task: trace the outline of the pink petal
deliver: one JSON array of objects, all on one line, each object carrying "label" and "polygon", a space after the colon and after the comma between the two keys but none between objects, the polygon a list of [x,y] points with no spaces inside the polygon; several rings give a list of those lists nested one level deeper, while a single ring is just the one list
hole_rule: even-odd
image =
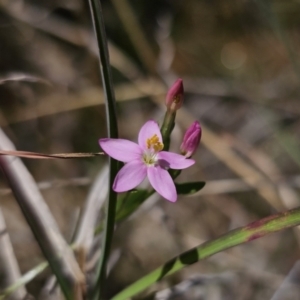
[{"label": "pink petal", "polygon": [[130,190],[134,188],[140,184],[145,178],[147,174],[147,168],[145,164],[139,160],[135,160],[128,163],[122,168],[121,169],[116,176],[113,186],[113,190],[117,192],[122,192]]},{"label": "pink petal", "polygon": [[152,167],[148,167],[147,170],[147,174],[150,182],[153,188],[163,197],[168,200],[174,203],[177,199],[177,194],[174,182],[169,173],[165,170],[158,166],[154,166]]},{"label": "pink petal", "polygon": [[149,120],[143,125],[139,132],[138,139],[138,143],[141,148],[146,149],[146,142],[147,140],[155,135],[158,137],[160,142],[162,143],[162,138],[159,126],[158,127],[158,123],[153,120]]},{"label": "pink petal", "polygon": [[115,139],[103,138],[105,139],[100,139],[99,142],[100,146],[104,152],[113,158],[120,161],[124,162],[128,162],[134,160],[141,159],[142,155],[142,149],[135,143],[128,140],[122,139]]},{"label": "pink petal", "polygon": [[181,153],[185,155],[184,156],[188,158],[192,156],[195,152],[197,149],[199,145],[202,133],[201,127],[199,122],[195,121],[187,130],[183,138],[183,141],[180,147]]},{"label": "pink petal", "polygon": [[177,79],[168,91],[166,97],[166,106],[170,109],[174,111],[178,110],[182,105],[183,101],[183,97],[184,91],[183,82],[181,78]]},{"label": "pink petal", "polygon": [[157,154],[157,155],[159,162],[162,166],[166,166],[172,169],[183,169],[187,168],[191,166],[195,163],[195,161],[191,159],[187,159],[185,156],[175,153],[163,151],[162,151]]}]

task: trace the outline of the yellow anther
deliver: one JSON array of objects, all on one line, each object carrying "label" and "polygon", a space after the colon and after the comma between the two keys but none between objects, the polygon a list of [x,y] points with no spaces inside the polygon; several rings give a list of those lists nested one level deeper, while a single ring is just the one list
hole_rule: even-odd
[{"label": "yellow anther", "polygon": [[181,96],[179,95],[177,95],[173,97],[173,100],[174,104],[178,104],[181,100]]},{"label": "yellow anther", "polygon": [[162,150],[164,146],[159,140],[158,136],[156,134],[151,137],[152,138],[147,139],[146,144],[147,142],[147,147],[148,149],[152,148],[157,152]]}]

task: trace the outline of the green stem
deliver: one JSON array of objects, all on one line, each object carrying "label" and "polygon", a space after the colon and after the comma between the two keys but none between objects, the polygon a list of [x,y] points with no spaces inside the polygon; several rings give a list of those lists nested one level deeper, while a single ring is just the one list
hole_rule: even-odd
[{"label": "green stem", "polygon": [[168,151],[170,146],[170,136],[175,125],[175,122],[176,112],[168,110],[167,110],[165,115],[163,123],[161,127],[162,139],[163,139],[164,147],[163,151]]},{"label": "green stem", "polygon": [[28,283],[32,280],[39,274],[45,270],[49,265],[48,262],[43,262],[41,263],[33,269],[29,271],[25,274],[17,281],[13,284],[6,288],[2,291],[0,293],[0,300],[4,300],[6,298],[12,293],[14,292],[21,287]]},{"label": "green stem", "polygon": [[238,245],[248,242],[274,232],[291,227],[296,226],[300,224],[300,208],[291,210],[256,221],[244,227],[233,230],[214,240],[206,242],[201,245],[181,254],[142,278],[131,285],[113,297],[111,300],[122,300],[129,299],[147,288],[153,284],[185,267],[217,253]]},{"label": "green stem", "polygon": [[[107,129],[109,138],[118,138],[118,133],[115,98],[111,76],[108,48],[102,11],[100,0],[89,0],[94,29],[96,34],[99,51],[100,61],[100,67],[106,102]],[[113,159],[109,158],[110,175],[109,176],[109,195],[106,210],[106,216],[104,228],[104,234],[100,259],[97,268],[96,281],[96,285],[93,289],[93,299],[100,299],[103,288],[106,278],[106,269],[111,247],[114,230],[115,215],[117,198],[117,194],[112,189],[114,179],[118,171],[118,163]]]},{"label": "green stem", "polygon": [[[49,267],[49,262],[47,261],[43,261],[23,275],[13,284],[5,288],[4,290],[0,291],[0,300],[4,299],[19,288],[25,285],[30,282],[47,268]],[[75,246],[76,245],[73,244],[69,245],[72,250],[75,250]]]}]

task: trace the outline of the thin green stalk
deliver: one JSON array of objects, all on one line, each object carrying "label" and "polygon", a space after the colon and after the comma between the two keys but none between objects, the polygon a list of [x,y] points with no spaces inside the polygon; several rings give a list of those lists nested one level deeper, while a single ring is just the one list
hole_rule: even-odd
[{"label": "thin green stalk", "polygon": [[131,285],[113,297],[111,300],[123,300],[131,298],[149,287],[156,282],[180,270],[185,267],[197,262],[203,259],[230,248],[256,239],[277,231],[291,227],[296,226],[300,224],[300,208],[297,208],[256,221],[246,226],[233,230],[214,240],[206,242],[201,245],[181,254],[142,278]]},{"label": "thin green stalk", "polygon": [[[89,0],[94,29],[96,34],[98,44],[100,60],[100,67],[106,102],[106,112],[108,136],[110,138],[118,138],[118,133],[114,92],[111,78],[111,74],[107,42],[101,5],[100,0]],[[106,277],[106,269],[110,251],[114,229],[115,213],[116,208],[117,194],[112,189],[113,182],[118,170],[118,163],[113,159],[109,158],[109,166],[110,170],[109,181],[109,195],[106,210],[106,216],[101,254],[97,270],[95,287],[93,289],[93,298],[96,299],[101,297],[101,293]]]},{"label": "thin green stalk", "polygon": [[170,146],[170,136],[173,130],[175,125],[176,111],[173,111],[167,110],[165,114],[165,115],[162,126],[161,127],[161,132],[164,145],[164,151],[168,151]]},{"label": "thin green stalk", "polygon": [[[32,281],[35,277],[42,273],[45,269],[49,267],[49,262],[47,261],[43,261],[20,277],[14,284],[10,285],[1,291],[0,292],[0,300],[4,299],[19,288],[27,284]],[[72,250],[76,250],[76,245],[74,244],[70,244],[72,245],[69,245]]]},{"label": "thin green stalk", "polygon": [[45,270],[49,265],[48,262],[42,262],[33,269],[29,271],[25,274],[18,280],[13,284],[6,288],[2,291],[0,293],[0,300],[2,300],[4,299],[17,290],[21,287],[28,283],[32,280],[39,274]]}]

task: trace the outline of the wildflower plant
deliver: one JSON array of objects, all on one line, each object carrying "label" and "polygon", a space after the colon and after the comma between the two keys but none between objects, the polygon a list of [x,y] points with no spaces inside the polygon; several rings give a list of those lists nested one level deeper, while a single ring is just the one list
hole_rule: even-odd
[{"label": "wildflower plant", "polygon": [[100,139],[99,143],[103,151],[115,159],[126,163],[124,167],[119,171],[114,181],[113,188],[115,192],[123,192],[137,187],[147,176],[153,188],[164,198],[172,202],[177,201],[177,195],[175,185],[171,176],[167,169],[184,169],[193,165],[195,161],[191,159],[187,159],[185,156],[167,151],[163,151],[163,143],[161,133],[157,122],[150,120],[144,124],[139,133],[138,144],[122,139]]},{"label": "wildflower plant", "polygon": [[[24,166],[20,167],[16,162],[8,159],[5,155],[39,159],[52,158],[96,157],[100,153],[58,154],[44,154],[19,151],[0,151],[0,166],[17,198],[23,213],[32,229],[46,258],[47,262],[40,265],[26,274],[16,282],[0,293],[0,300],[2,300],[27,283],[44,270],[49,264],[61,290],[66,300],[100,300],[105,299],[104,290],[107,283],[107,265],[111,252],[111,247],[114,231],[120,221],[124,220],[134,212],[155,192],[168,201],[168,205],[175,205],[178,194],[187,195],[200,191],[206,184],[202,181],[188,182],[177,184],[176,180],[181,171],[192,166],[196,163],[192,157],[197,150],[202,136],[202,129],[198,120],[194,120],[184,134],[180,148],[175,152],[169,152],[171,136],[175,124],[177,111],[184,106],[184,88],[182,79],[177,79],[167,92],[165,100],[165,114],[160,127],[160,120],[149,120],[141,127],[137,139],[137,143],[118,137],[117,119],[113,86],[111,80],[109,58],[100,1],[96,0],[90,0],[90,7],[98,44],[105,98],[106,98],[107,138],[101,138],[98,143],[106,155],[109,163],[108,188],[105,216],[99,225],[92,223],[87,220],[85,229],[90,231],[87,235],[92,237],[102,232],[101,253],[96,265],[92,280],[86,275],[85,260],[89,253],[76,239],[71,249],[61,235],[55,221],[34,184],[32,177],[27,174]],[[123,300],[130,299],[158,281],[192,264],[221,251],[253,240],[274,232],[300,224],[300,209],[299,208],[265,218],[228,232],[222,236],[206,242],[175,257],[113,296],[111,300]],[[150,184],[149,189],[141,188],[140,184],[147,178]],[[9,140],[4,146],[9,148],[11,144]],[[25,185],[24,177],[31,179]],[[30,195],[34,189],[34,196]]]}]

